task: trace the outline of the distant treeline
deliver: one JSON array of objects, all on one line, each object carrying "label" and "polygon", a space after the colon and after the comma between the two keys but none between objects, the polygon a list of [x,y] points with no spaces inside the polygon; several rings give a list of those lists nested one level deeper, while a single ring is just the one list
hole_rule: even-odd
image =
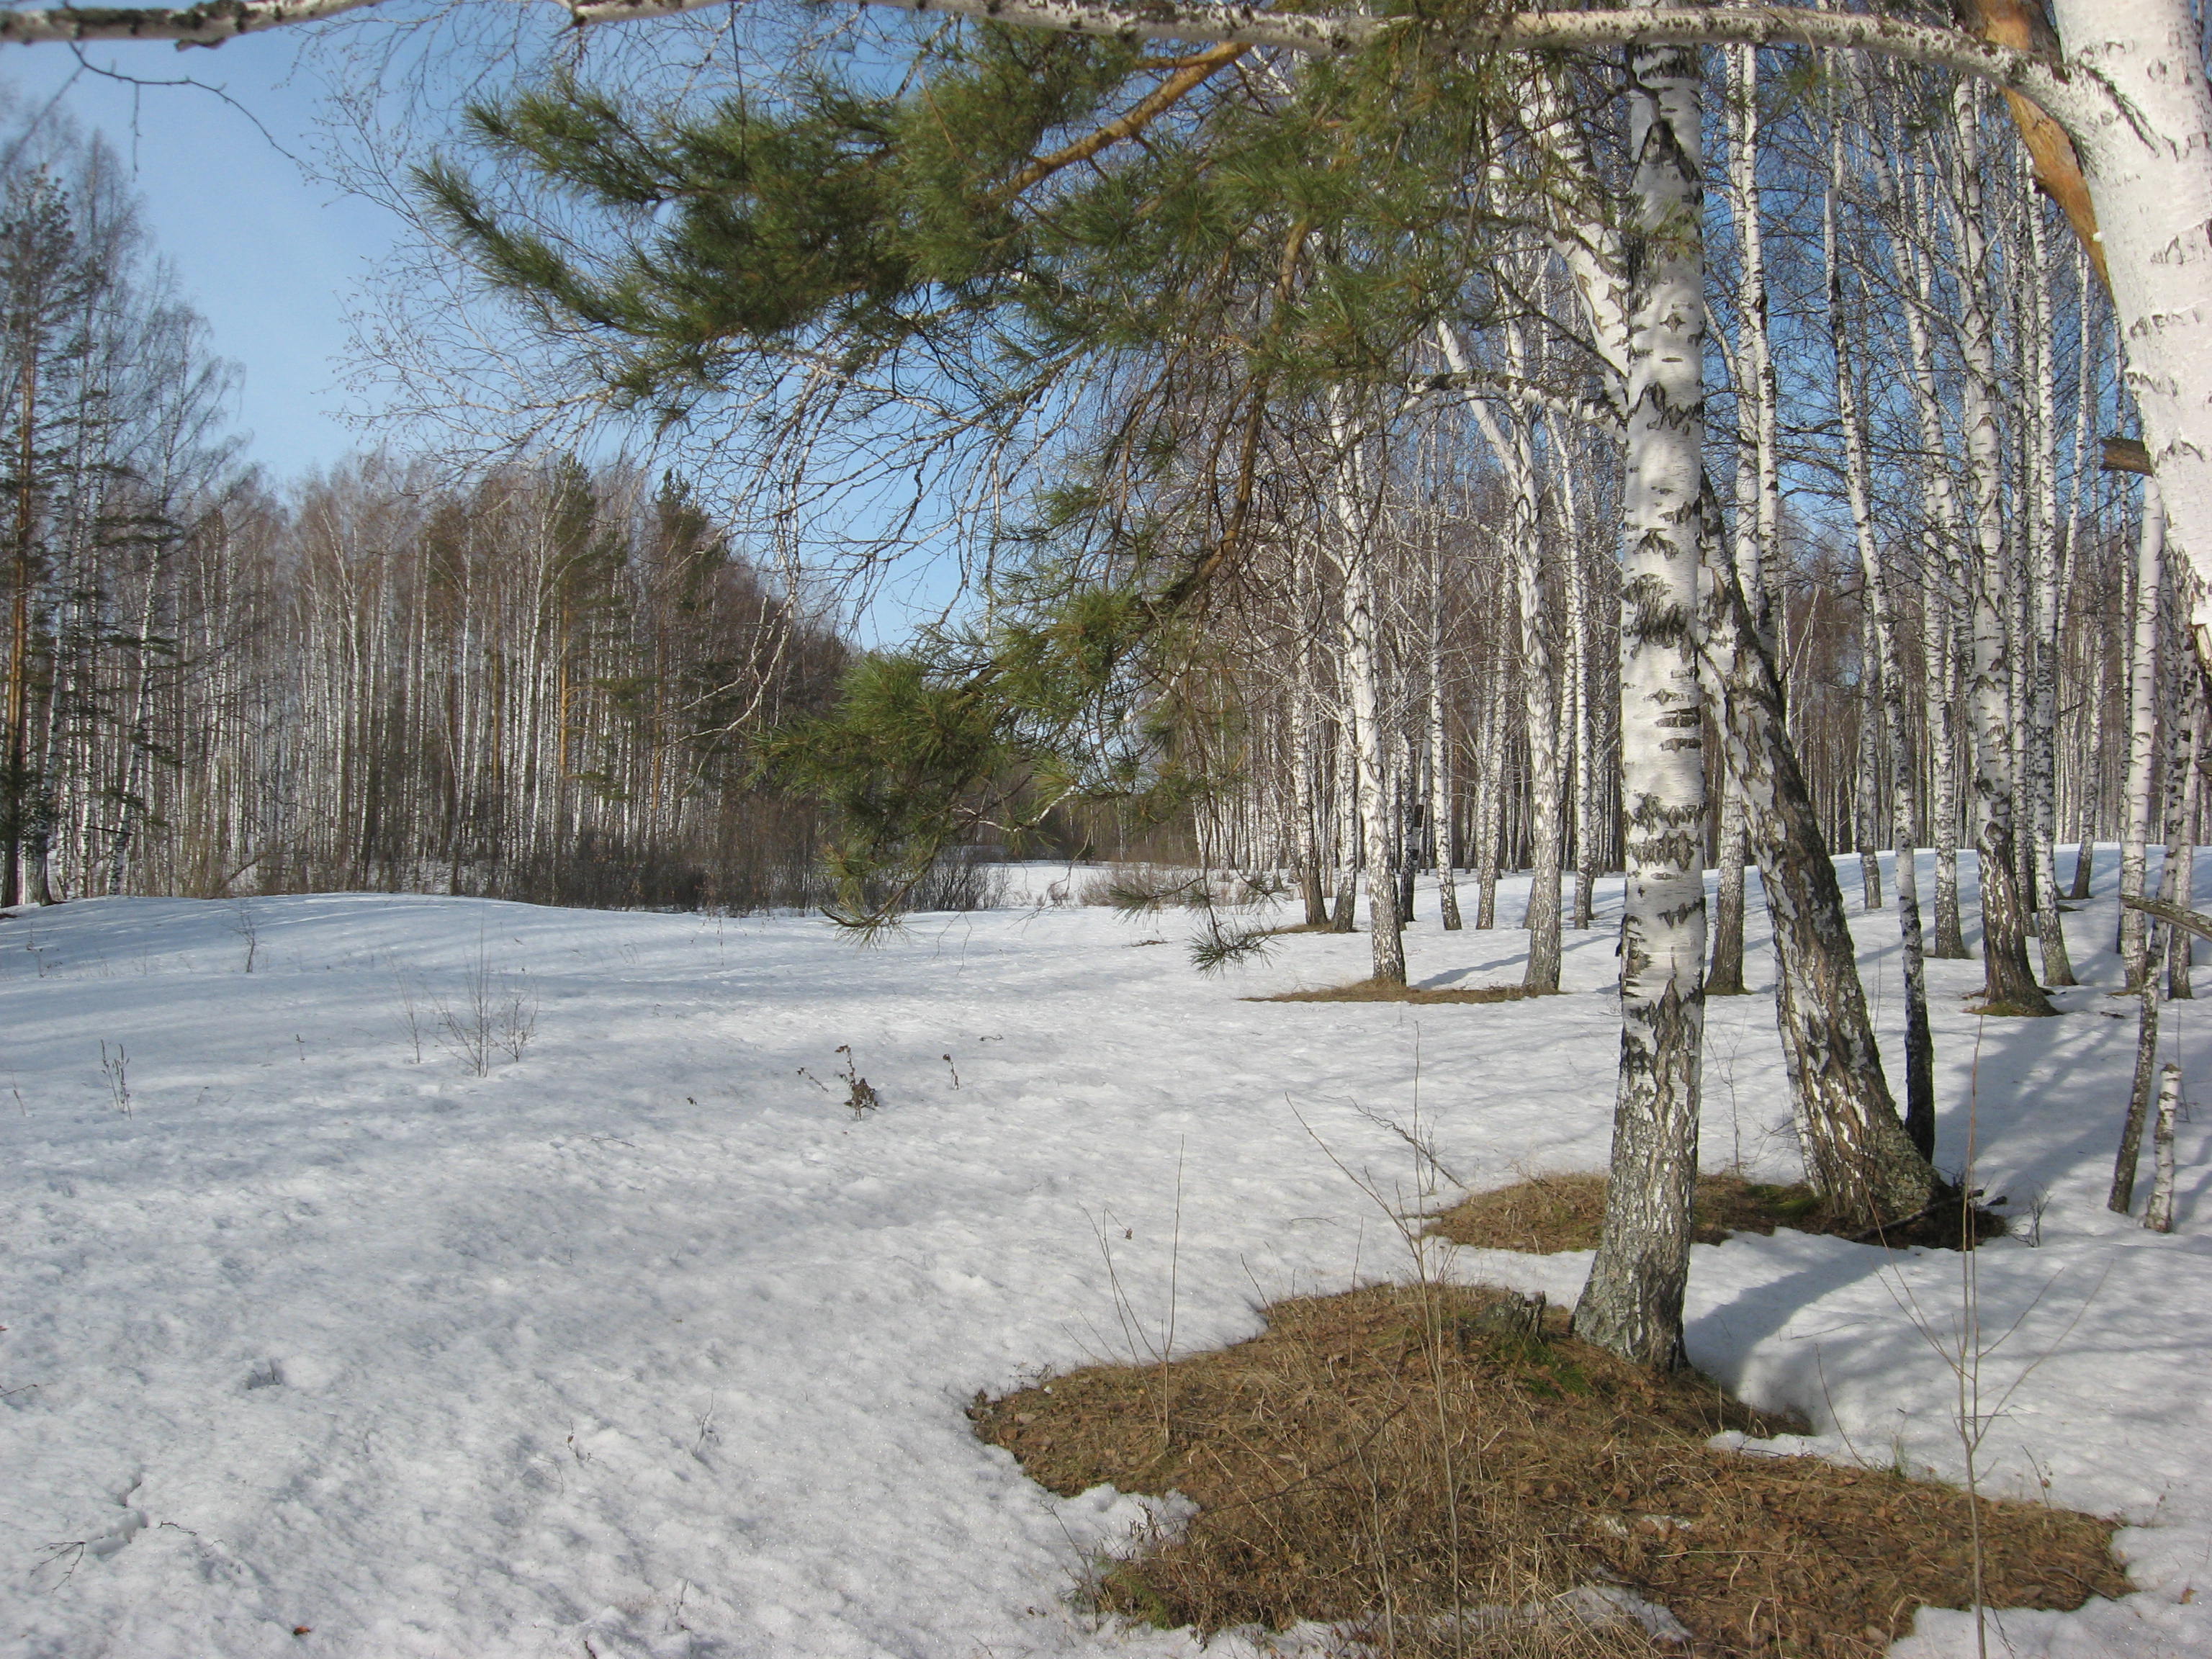
[{"label": "distant treeline", "polygon": [[232,375],[156,261],[112,155],[49,122],[9,121],[0,112],[0,902],[149,891],[202,896],[333,887],[451,890],[581,903],[753,906],[818,900],[819,809],[753,787],[750,739],[769,723],[823,706],[849,654],[836,634],[748,560],[679,478],[556,459],[497,469],[455,484],[421,463],[372,459],[283,491],[242,467],[225,423]]}]

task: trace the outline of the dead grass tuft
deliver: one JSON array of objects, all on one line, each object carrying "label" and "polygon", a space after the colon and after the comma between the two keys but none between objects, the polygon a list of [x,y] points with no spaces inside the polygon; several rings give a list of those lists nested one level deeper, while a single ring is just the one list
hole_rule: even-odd
[{"label": "dead grass tuft", "polygon": [[[1376,1288],[1274,1304],[1261,1336],[1166,1366],[1097,1366],[970,1408],[976,1431],[1053,1491],[1069,1496],[1105,1481],[1127,1492],[1184,1494],[1198,1509],[1182,1532],[1104,1570],[1096,1592],[1105,1608],[1167,1627],[1282,1626],[1306,1619],[1343,1625],[1348,1652],[1486,1659],[1674,1652],[1633,1624],[1528,1616],[1589,1585],[1620,1587],[1673,1612],[1704,1654],[1880,1655],[1923,1605],[1966,1606],[1972,1582],[1963,1492],[1809,1458],[1743,1456],[1706,1445],[1723,1429],[1762,1437],[1803,1425],[1742,1407],[1695,1375],[1665,1377],[1627,1365],[1570,1337],[1559,1312],[1516,1322],[1514,1299],[1486,1290]],[[1982,1503],[1990,1604],[2067,1609],[2128,1589],[2109,1553],[2110,1523],[2045,1506]]]},{"label": "dead grass tuft", "polygon": [[[1433,1218],[1429,1231],[1464,1246],[1541,1254],[1595,1249],[1603,1217],[1607,1182],[1605,1176],[1584,1172],[1547,1172],[1510,1186],[1473,1195]],[[1733,1174],[1700,1174],[1695,1192],[1692,1238],[1695,1243],[1717,1245],[1735,1231],[1770,1235],[1778,1226],[1816,1234],[1857,1237],[1861,1230],[1839,1222],[1824,1210],[1817,1195],[1804,1186],[1753,1182]],[[1948,1207],[1885,1230],[1879,1237],[1861,1241],[1900,1248],[1912,1245],[1956,1249],[1961,1240],[1958,1213]],[[1974,1210],[1975,1242],[2003,1233],[2005,1218],[1984,1208]]]},{"label": "dead grass tuft", "polygon": [[1270,996],[1243,999],[1257,1002],[1400,1002],[1419,1004],[1483,1004],[1516,1001],[1540,994],[1517,985],[1426,988],[1370,978],[1343,986],[1283,993]]}]

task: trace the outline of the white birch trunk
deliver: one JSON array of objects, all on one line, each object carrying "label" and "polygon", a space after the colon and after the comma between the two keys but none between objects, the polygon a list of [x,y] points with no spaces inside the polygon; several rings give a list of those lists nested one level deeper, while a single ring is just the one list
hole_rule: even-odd
[{"label": "white birch trunk", "polygon": [[1705,804],[1697,638],[1704,422],[1705,269],[1702,219],[1702,62],[1694,50],[1638,47],[1629,53],[1628,118],[1637,254],[1626,266],[1632,275],[1624,491],[1621,743],[1627,866],[1621,941],[1622,1047],[1605,1219],[1592,1270],[1573,1318],[1577,1334],[1632,1361],[1669,1368],[1683,1363],[1683,1307],[1697,1153],[1706,910],[1702,872]]},{"label": "white birch trunk", "polygon": [[1444,681],[1443,553],[1432,538],[1427,562],[1426,651],[1427,703],[1425,712],[1429,779],[1429,830],[1439,890],[1440,919],[1444,931],[1460,931],[1462,925],[1455,877],[1452,812],[1452,785]]},{"label": "white birch trunk", "polygon": [[2169,1063],[2163,1067],[2159,1090],[2154,1135],[2154,1158],[2153,1185],[2143,1222],[2144,1228],[2164,1234],[2172,1232],[2176,1173],[2175,1127],[2181,1095],[2182,1076],[2180,1066]]},{"label": "white birch trunk", "polygon": [[2048,264],[2040,200],[2033,192],[2032,179],[2023,178],[2021,208],[2028,220],[2029,266],[2026,285],[2027,338],[2033,419],[2028,456],[2031,472],[2028,524],[2029,624],[2021,647],[2027,656],[2029,691],[2024,738],[2028,769],[2039,939],[2044,981],[2054,986],[2075,985],[2060,907],[2055,853],[2057,819],[2057,666],[2061,592],[2057,537],[2057,428]]},{"label": "white birch trunk", "polygon": [[[1927,999],[1915,844],[1915,770],[1906,734],[1905,675],[1894,623],[1889,581],[1874,519],[1865,432],[1844,305],[1832,191],[1824,202],[1824,237],[1828,251],[1830,325],[1839,424],[1844,441],[1847,494],[1865,590],[1874,667],[1879,677],[1891,757],[1894,878],[1905,1003],[1906,1101],[1902,1127],[1922,1159],[1933,1158],[1936,1133],[1932,1037]],[[1843,175],[1839,139],[1832,150],[1832,172],[1839,187]]]},{"label": "white birch trunk", "polygon": [[2095,211],[2126,368],[2174,539],[2204,581],[2192,623],[2200,657],[2212,665],[2212,104],[2198,29],[2189,0],[2052,0],[2051,14],[2067,58],[2082,84],[2080,110],[2057,112],[2070,126]]},{"label": "white birch trunk", "polygon": [[[2142,491],[2142,517],[2133,582],[2134,605],[2129,658],[2129,745],[2125,793],[2126,823],[2121,846],[2120,890],[2123,898],[2144,896],[2148,847],[2152,827],[2157,732],[2158,617],[2164,581],[2164,516],[2160,489],[2155,480],[2146,479]],[[2146,918],[2142,913],[2122,903],[2118,944],[2132,984],[2140,984],[2149,971]]]},{"label": "white birch trunk", "polygon": [[1966,370],[1961,388],[1976,552],[1968,575],[1973,641],[1970,705],[1976,764],[1974,784],[1981,816],[1978,845],[1984,970],[1984,1007],[2012,1016],[2055,1013],[2032,975],[2026,951],[2026,918],[2021,881],[2017,787],[2009,706],[2012,665],[2005,612],[2006,562],[2002,520],[2002,444],[1998,422],[1994,325],[1988,309],[1978,140],[1978,88],[1963,82],[1953,104],[1959,134],[1955,238],[1963,274],[1959,338]]},{"label": "white birch trunk", "polygon": [[[1561,830],[1558,690],[1548,634],[1543,628],[1538,489],[1529,420],[1524,416],[1503,428],[1486,401],[1470,392],[1466,406],[1508,479],[1510,516],[1503,538],[1518,615],[1519,665],[1530,777],[1531,884],[1523,924],[1530,937],[1523,986],[1531,994],[1552,994],[1559,990],[1561,958]],[[1472,362],[1449,325],[1438,324],[1439,342],[1455,373],[1465,374]],[[1525,378],[1526,363],[1518,326],[1506,327],[1509,370],[1516,381]]]},{"label": "white birch trunk", "polygon": [[1373,978],[1382,983],[1403,984],[1406,969],[1395,878],[1396,860],[1389,738],[1385,721],[1375,559],[1368,503],[1360,487],[1355,434],[1338,398],[1331,397],[1330,423],[1341,457],[1332,494],[1341,544],[1343,672],[1369,910]]}]

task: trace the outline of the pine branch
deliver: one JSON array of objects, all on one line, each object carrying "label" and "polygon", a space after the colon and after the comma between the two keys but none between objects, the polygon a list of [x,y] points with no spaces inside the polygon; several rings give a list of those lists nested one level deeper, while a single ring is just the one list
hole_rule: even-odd
[{"label": "pine branch", "polygon": [[1236,61],[1251,49],[1248,45],[1234,44],[1218,47],[1182,67],[1165,82],[1126,113],[1052,155],[1031,161],[992,194],[994,202],[1009,200],[1067,167],[1088,159],[1115,143],[1139,133],[1220,69]]}]

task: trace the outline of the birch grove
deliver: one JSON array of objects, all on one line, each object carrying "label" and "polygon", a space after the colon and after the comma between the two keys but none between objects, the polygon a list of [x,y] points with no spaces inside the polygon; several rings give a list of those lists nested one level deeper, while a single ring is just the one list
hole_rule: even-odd
[{"label": "birch grove", "polygon": [[[716,273],[704,234],[641,228],[637,210],[707,213],[605,105],[478,117],[483,155],[422,173],[431,222],[501,290],[534,295],[568,349],[617,349],[619,392],[693,419],[732,362],[769,387],[893,384],[945,434],[1035,420],[1048,434],[990,451],[987,551],[1050,546],[1034,568],[1107,574],[1158,607],[1130,653],[1156,702],[1155,763],[1189,785],[1171,829],[1184,858],[1303,896],[1306,926],[1367,927],[1379,987],[1419,981],[1416,870],[1436,872],[1440,927],[1461,927],[1455,872],[1472,872],[1476,929],[1496,929],[1500,872],[1528,872],[1523,994],[1556,994],[1565,932],[1619,927],[1622,1034],[1607,1225],[1577,1327],[1613,1350],[1661,1366],[1678,1361],[1705,996],[1772,987],[1808,1180],[1838,1212],[1879,1228],[1940,1200],[1923,956],[1981,957],[1984,1012],[2037,1018],[2074,975],[2064,899],[2084,892],[2097,839],[2118,840],[2123,890],[2140,897],[2154,842],[2177,904],[2203,815],[2201,662],[2212,659],[2211,273],[2212,111],[2195,23],[2181,0],[2056,0],[2049,42],[1855,12],[1753,6],[1486,14],[1412,44],[1382,15],[989,0],[997,23],[1079,36],[1220,43],[1204,57],[1139,63],[1172,78],[1064,148],[1075,98],[955,212],[938,173],[845,210],[897,252],[872,265],[769,293],[753,254]],[[810,831],[748,779],[744,733],[823,703],[845,647],[674,483],[535,455],[443,495],[370,464],[278,502],[204,458],[176,495],[192,509],[135,582],[63,580],[63,499],[39,470],[95,428],[55,392],[90,372],[63,319],[92,289],[44,197],[10,203],[11,570],[7,895],[319,879],[573,893],[580,871],[686,868],[696,878],[630,876],[629,899],[713,897],[698,871],[804,854]],[[1540,46],[1509,107],[1480,107],[1462,148],[1352,155],[1338,100],[1398,47],[1443,73]],[[1861,905],[1895,904],[1906,1014],[1904,1109],[1893,1099],[1832,857],[1856,853]],[[1152,187],[1193,208],[1157,275],[1115,264],[1103,224]],[[1291,131],[1232,210],[1171,173],[1173,157]],[[2142,996],[2190,994],[2188,937],[2157,939],[2130,910],[2117,940]],[[724,323],[638,298],[663,279],[688,299],[719,274],[775,324]],[[0,36],[82,39],[111,14],[11,13]],[[1089,517],[1010,531],[1022,491],[1082,495]],[[198,40],[204,19],[148,13],[151,31]],[[1769,955],[1745,951],[1752,905],[1771,920]],[[1621,872],[1617,910],[1595,902],[1600,872]],[[1425,167],[1431,204],[1391,194]],[[1719,875],[1709,962],[1705,870]],[[2081,844],[2061,894],[2061,833]]]}]

